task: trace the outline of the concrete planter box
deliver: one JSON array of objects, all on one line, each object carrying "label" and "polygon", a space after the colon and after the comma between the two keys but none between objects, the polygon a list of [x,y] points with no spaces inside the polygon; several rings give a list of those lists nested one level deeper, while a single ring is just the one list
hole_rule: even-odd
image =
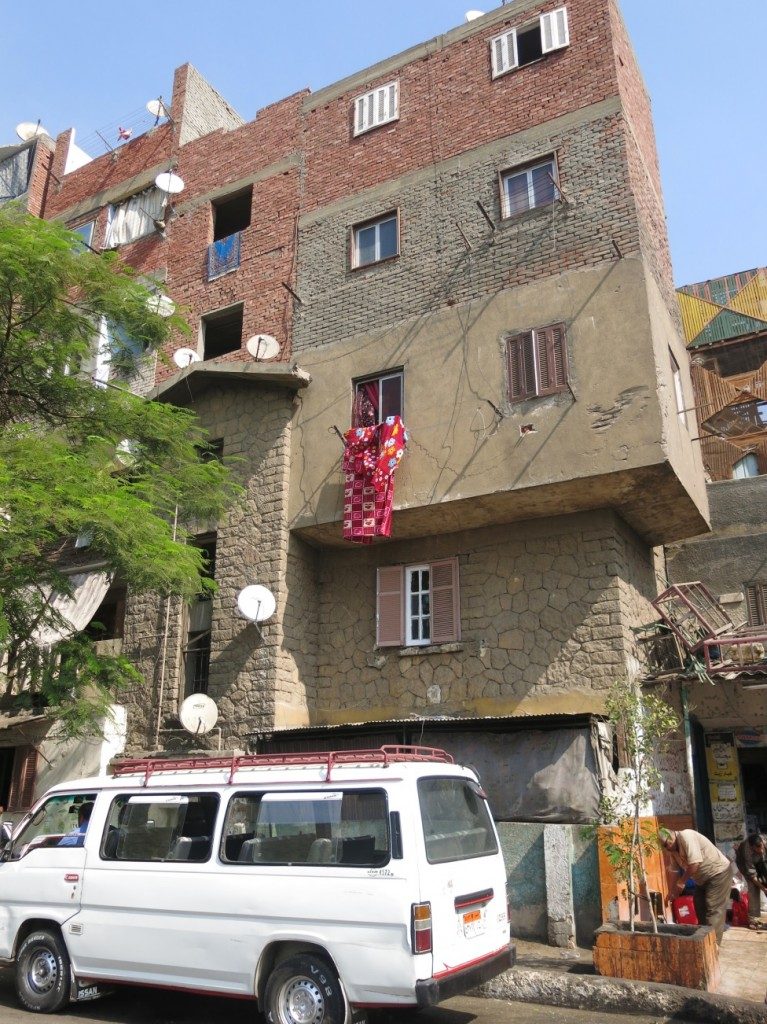
[{"label": "concrete planter box", "polygon": [[715,932],[710,926],[690,926],[658,923],[658,935],[652,933],[651,924],[637,923],[632,934],[626,921],[618,924],[606,924],[596,930],[593,953],[595,970],[601,975],[626,979],[659,982],[715,992],[719,983],[719,960]]}]

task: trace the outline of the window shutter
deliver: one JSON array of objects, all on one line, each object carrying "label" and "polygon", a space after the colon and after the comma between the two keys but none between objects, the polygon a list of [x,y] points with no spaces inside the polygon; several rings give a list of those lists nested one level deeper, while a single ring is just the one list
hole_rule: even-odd
[{"label": "window shutter", "polygon": [[376,646],[404,646],[404,616],[403,605],[404,583],[404,566],[390,566],[378,568],[377,576]]},{"label": "window shutter", "polygon": [[566,8],[563,7],[540,16],[540,24],[542,50],[544,54],[569,45],[569,32]]},{"label": "window shutter", "polygon": [[507,347],[509,383],[509,397],[511,401],[518,401],[536,394],[534,346],[534,333],[530,331],[511,338],[507,342]]},{"label": "window shutter", "polygon": [[746,596],[748,625],[753,626],[767,624],[767,584],[759,583],[753,583],[746,586]]},{"label": "window shutter", "polygon": [[431,640],[433,644],[451,642],[460,640],[460,608],[458,578],[458,561],[454,558],[431,563],[430,568],[431,596]]},{"label": "window shutter", "polygon": [[494,78],[517,66],[518,62],[517,49],[516,30],[513,29],[490,40],[491,54],[492,76]]},{"label": "window shutter", "polygon": [[8,801],[8,810],[15,811],[25,811],[32,805],[34,798],[34,788],[36,777],[38,752],[35,747],[31,746],[16,747],[13,767],[13,771]]},{"label": "window shutter", "polygon": [[366,126],[366,120],[365,116],[366,106],[366,96],[362,96],[357,99],[356,104],[355,133],[359,133],[365,130]]},{"label": "window shutter", "polygon": [[538,391],[539,395],[554,393],[563,389],[567,383],[566,340],[565,331],[563,325],[556,325],[535,332],[536,343],[539,371],[539,384]]}]

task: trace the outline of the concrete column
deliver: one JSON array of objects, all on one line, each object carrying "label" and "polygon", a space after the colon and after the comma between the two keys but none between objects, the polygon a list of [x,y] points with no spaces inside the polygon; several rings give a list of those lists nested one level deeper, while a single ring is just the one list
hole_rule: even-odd
[{"label": "concrete column", "polygon": [[561,947],[575,947],[575,924],[572,879],[573,848],[571,826],[553,824],[544,826],[544,859],[546,886],[548,939],[550,945]]}]

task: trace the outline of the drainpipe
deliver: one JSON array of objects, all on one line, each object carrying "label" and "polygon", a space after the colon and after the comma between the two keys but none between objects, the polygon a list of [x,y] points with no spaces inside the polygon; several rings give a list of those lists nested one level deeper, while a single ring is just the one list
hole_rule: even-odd
[{"label": "drainpipe", "polygon": [[682,683],[680,689],[682,709],[685,748],[688,776],[690,781],[691,811],[694,829],[697,829],[697,810],[696,789],[693,760],[692,742],[689,709],[688,691],[686,684]]},{"label": "drainpipe", "polygon": [[[167,650],[171,604],[171,598],[169,594],[165,600],[164,623],[161,650],[161,656],[160,676],[158,690],[158,701],[156,725],[154,741],[154,749],[158,750],[159,746],[165,683]],[[176,541],[178,524],[178,506],[176,506],[174,513],[172,539]]]}]

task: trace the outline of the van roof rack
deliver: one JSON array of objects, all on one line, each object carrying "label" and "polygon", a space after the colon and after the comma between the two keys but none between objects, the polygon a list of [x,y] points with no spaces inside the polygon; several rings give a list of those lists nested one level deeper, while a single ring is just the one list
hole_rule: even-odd
[{"label": "van roof rack", "polygon": [[157,773],[209,770],[229,770],[228,784],[232,784],[236,773],[239,769],[249,767],[293,767],[315,765],[326,767],[325,781],[330,781],[332,770],[334,766],[353,764],[381,764],[385,767],[395,762],[427,762],[454,763],[453,757],[443,749],[414,745],[385,745],[378,748],[346,750],[237,755],[229,757],[143,758],[120,760],[114,764],[113,775],[117,777],[144,773],[143,786],[147,785],[150,778]]}]

